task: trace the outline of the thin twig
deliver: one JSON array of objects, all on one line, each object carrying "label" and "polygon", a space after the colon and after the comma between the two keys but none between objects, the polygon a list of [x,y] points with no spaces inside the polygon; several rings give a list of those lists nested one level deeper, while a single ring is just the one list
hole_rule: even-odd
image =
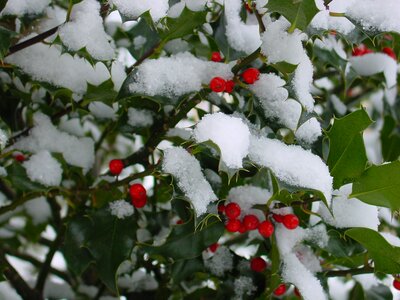
[{"label": "thin twig", "polygon": [[324,276],[327,277],[344,277],[348,275],[352,275],[365,274],[374,272],[374,268],[371,268],[373,267],[366,265],[368,266],[360,267],[362,268],[357,268],[342,270],[332,270],[324,272],[323,273]]}]

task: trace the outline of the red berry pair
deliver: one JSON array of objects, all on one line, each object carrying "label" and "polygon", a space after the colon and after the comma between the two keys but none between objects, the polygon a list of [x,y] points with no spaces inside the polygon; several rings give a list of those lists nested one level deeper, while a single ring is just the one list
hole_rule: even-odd
[{"label": "red berry pair", "polygon": [[139,184],[134,184],[129,187],[129,191],[132,205],[137,208],[141,208],[145,206],[147,202],[147,195],[146,190],[143,185],[138,183]]},{"label": "red berry pair", "polygon": [[299,220],[297,216],[293,214],[281,215],[277,214],[273,214],[273,218],[277,223],[281,223],[288,229],[292,230],[298,227],[299,223]]},{"label": "red berry pair", "polygon": [[229,80],[227,81],[224,79],[220,77],[215,77],[211,79],[210,84],[210,88],[213,92],[217,92],[217,93],[221,92],[225,92],[230,93],[233,91],[235,84],[233,80]]}]

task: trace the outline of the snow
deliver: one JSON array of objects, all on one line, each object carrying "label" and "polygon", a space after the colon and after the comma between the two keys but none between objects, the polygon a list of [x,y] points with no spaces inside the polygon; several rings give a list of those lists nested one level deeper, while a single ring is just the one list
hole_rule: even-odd
[{"label": "snow", "polygon": [[266,25],[266,29],[261,37],[262,41],[261,50],[264,55],[266,55],[268,62],[272,64],[283,61],[295,65],[299,64],[304,53],[302,43],[302,39],[304,39],[304,35],[301,31],[297,29],[292,33],[288,33],[287,30],[290,26],[290,23],[285,18],[281,17],[281,18]]},{"label": "snow", "polygon": [[91,101],[88,107],[89,110],[96,118],[101,119],[107,119],[116,120],[117,116],[116,114],[116,110],[112,107],[111,107],[100,101]]},{"label": "snow", "polygon": [[173,136],[179,137],[185,140],[187,140],[191,139],[192,135],[192,131],[191,129],[177,128],[172,128],[168,130],[167,135],[169,137],[175,137]]},{"label": "snow", "polygon": [[[300,243],[307,238],[308,232],[299,226],[293,230],[288,230],[281,224],[276,224],[275,229],[275,233],[277,241],[277,244],[281,259],[283,263],[282,272],[282,277],[284,282],[293,284],[298,288],[303,299],[308,300],[321,300],[328,299],[318,279],[314,276],[313,272],[306,267],[306,264],[310,266],[310,262],[303,263],[298,256],[301,257],[300,253],[296,253],[296,249],[304,250]],[[311,262],[312,267],[315,272],[315,258],[311,258],[314,262]],[[305,260],[308,256],[312,257],[314,255],[309,253],[301,258]]]},{"label": "snow", "polygon": [[114,51],[113,47],[110,43],[111,38],[105,33],[103,25],[103,20],[99,13],[100,9],[100,3],[94,0],[83,0],[83,1],[73,6],[71,13],[70,20],[59,28],[59,35],[64,44],[70,49],[77,51],[83,48],[85,48],[92,57],[98,60],[111,60],[114,56]]},{"label": "snow", "polygon": [[62,176],[62,169],[60,163],[56,159],[52,157],[48,151],[41,151],[31,156],[28,160],[23,163],[23,165],[26,170],[28,177],[33,181],[38,182],[46,186],[59,186],[61,182]]},{"label": "snow", "polygon": [[240,206],[243,211],[249,210],[252,206],[257,205],[265,205],[269,199],[273,195],[269,190],[254,186],[244,185],[245,186],[240,186],[232,188],[229,192],[227,199],[230,202],[235,202]]},{"label": "snow", "polygon": [[262,137],[252,137],[250,141],[250,148],[249,158],[258,165],[270,168],[276,177],[280,180],[292,186],[308,188],[318,190],[322,192],[329,204],[331,198],[332,186],[332,178],[327,167],[321,158],[304,149],[299,146],[293,145],[287,145],[278,140],[270,139]]},{"label": "snow", "polygon": [[212,257],[207,259],[205,254],[203,252],[203,258],[205,267],[210,270],[211,273],[217,276],[224,276],[225,273],[230,272],[233,268],[233,255],[229,250],[227,247],[220,245],[212,256]]},{"label": "snow", "polygon": [[[40,43],[38,43],[27,48],[17,52],[9,56],[4,60],[8,63],[14,64],[21,68],[23,72],[31,76],[35,80],[47,82],[59,87],[65,87],[79,94],[83,94],[87,88],[87,82],[96,86],[108,79],[110,75],[105,65],[99,62],[93,67],[87,60],[65,53],[63,55],[61,48],[55,45],[50,46]],[[26,38],[33,37],[31,35]],[[51,64],[51,68],[47,67]]]},{"label": "snow", "polygon": [[180,147],[175,147],[165,150],[162,166],[163,171],[172,175],[177,181],[178,186],[184,193],[191,202],[198,216],[204,214],[207,210],[207,206],[211,201],[218,200],[210,185],[206,180],[201,170],[200,164],[195,157],[191,156],[186,150]]},{"label": "snow", "polygon": [[314,117],[312,118],[311,118],[305,122],[299,127],[295,133],[296,139],[301,142],[310,145],[314,143],[322,133],[321,129],[321,125],[315,117]]},{"label": "snow", "polygon": [[259,29],[259,24],[245,24],[241,19],[239,15],[242,7],[242,0],[225,0],[224,7],[226,26],[226,36],[229,43],[231,47],[238,51],[242,51],[247,54],[250,54],[256,50],[261,44]]},{"label": "snow", "polygon": [[286,83],[285,81],[275,74],[269,73],[271,74],[260,74],[259,80],[258,80],[248,88],[252,91],[263,108],[265,117],[269,119],[276,119],[278,123],[279,123],[294,131],[297,127],[298,121],[301,115],[301,105],[296,101],[292,99],[288,99],[288,91],[283,87]]},{"label": "snow", "polygon": [[[50,6],[46,8],[46,16],[40,20],[40,23],[38,29],[38,33],[42,33],[61,24],[65,22],[67,14],[66,10],[58,6]],[[55,38],[57,34],[53,34],[51,39]]]},{"label": "snow", "polygon": [[94,162],[94,143],[92,139],[87,137],[79,138],[68,134],[57,129],[51,122],[48,116],[41,113],[36,113],[34,116],[34,126],[31,130],[29,136],[22,138],[15,143],[13,147],[16,149],[37,153],[43,150],[46,150],[50,152],[61,153],[68,164],[81,167],[86,171],[90,169]]},{"label": "snow", "polygon": [[194,130],[193,135],[197,142],[201,143],[210,140],[218,146],[221,152],[221,159],[227,167],[235,169],[242,167],[242,159],[247,156],[250,140],[250,131],[246,124],[239,118],[220,113],[215,113],[206,115],[203,117]]},{"label": "snow", "polygon": [[397,62],[393,59],[387,55],[383,53],[371,53],[361,56],[354,56],[349,59],[351,65],[358,74],[362,76],[370,76],[379,73],[383,72],[388,87],[396,86],[397,72]]},{"label": "snow", "polygon": [[48,0],[11,0],[6,2],[6,6],[4,8],[1,12],[0,16],[3,15],[11,15],[22,16],[26,14],[39,14],[43,12],[50,3],[52,1]]},{"label": "snow", "polygon": [[134,49],[137,50],[141,49],[146,43],[147,42],[147,38],[143,36],[139,35],[140,36],[136,36],[133,40]]},{"label": "snow", "polygon": [[147,273],[142,267],[131,274],[131,275],[126,274],[118,278],[118,287],[124,288],[128,290],[128,292],[133,292],[133,291],[137,292],[146,291],[156,290],[159,286],[157,281],[152,275]]},{"label": "snow", "polygon": [[247,276],[239,276],[239,277],[235,279],[234,284],[233,284],[235,292],[235,297],[232,299],[237,299],[241,300],[246,295],[251,296],[257,289],[257,288],[254,284],[252,278]]},{"label": "snow", "polygon": [[0,177],[6,177],[8,175],[6,169],[4,167],[0,166]]},{"label": "snow", "polygon": [[2,129],[0,129],[0,150],[5,149],[3,148],[7,145],[9,137],[8,136],[7,132]]},{"label": "snow", "polygon": [[27,213],[32,219],[32,223],[35,225],[41,224],[46,222],[47,220],[51,218],[51,210],[49,205],[46,200],[46,198],[42,196],[42,197],[35,198],[30,200],[24,204],[24,207]]},{"label": "snow", "polygon": [[397,0],[385,0],[384,2],[372,0],[352,0],[348,6],[345,12],[346,16],[352,19],[361,24],[362,27],[366,30],[372,31],[391,32],[391,31],[395,32],[400,33],[400,23],[398,19],[398,14],[400,11],[400,2]]},{"label": "snow", "polygon": [[124,66],[121,62],[117,61],[115,61],[112,63],[111,72],[111,78],[113,82],[114,86],[114,90],[118,92],[120,89],[127,76]]},{"label": "snow", "polygon": [[392,233],[388,232],[380,232],[381,235],[385,238],[387,242],[393,246],[398,247],[400,247],[400,238],[396,235]]},{"label": "snow", "polygon": [[153,118],[153,114],[151,111],[144,109],[129,108],[128,111],[128,124],[134,127],[148,127],[152,126],[154,121]]},{"label": "snow", "polygon": [[135,19],[136,19],[141,15],[147,11],[149,11],[152,18],[155,23],[167,15],[167,13],[169,6],[168,0],[149,0],[143,1],[121,0],[110,0],[110,3],[114,4],[122,15]]},{"label": "snow", "polygon": [[180,16],[185,6],[190,10],[193,11],[199,11],[204,10],[208,1],[209,0],[183,0],[179,2],[178,2],[172,6],[170,8],[168,12],[168,16],[172,18],[176,18]]},{"label": "snow", "polygon": [[231,79],[233,75],[230,70],[230,66],[226,64],[200,60],[188,52],[179,53],[170,57],[162,57],[158,59],[147,60],[138,67],[134,78],[135,82],[131,83],[129,87],[132,93],[140,93],[152,96],[158,95],[172,98],[181,96],[188,93],[198,91],[202,88],[202,85],[208,85],[210,81],[213,77],[221,77],[227,80]]},{"label": "snow", "polygon": [[305,52],[301,57],[301,60],[294,73],[293,81],[291,82],[294,93],[297,99],[302,105],[306,110],[308,112],[312,112],[314,108],[314,100],[310,92],[311,87],[313,79],[313,66],[311,61]]},{"label": "snow", "polygon": [[332,200],[331,208],[333,216],[327,211],[325,207],[320,207],[321,214],[324,219],[324,221],[333,226],[339,228],[362,227],[369,228],[375,230],[377,230],[380,223],[378,216],[378,208],[375,206],[367,204],[355,198],[348,198],[352,190],[352,184],[343,185],[339,190],[335,190],[333,194],[335,195]]},{"label": "snow", "polygon": [[123,219],[127,217],[132,216],[134,212],[134,209],[132,205],[131,204],[124,200],[117,200],[109,203],[110,210],[112,215],[116,216],[119,219]]}]

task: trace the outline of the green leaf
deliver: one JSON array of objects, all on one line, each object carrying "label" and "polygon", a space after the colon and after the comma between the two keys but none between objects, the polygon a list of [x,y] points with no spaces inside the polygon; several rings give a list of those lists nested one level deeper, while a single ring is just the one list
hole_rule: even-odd
[{"label": "green leaf", "polygon": [[292,73],[296,70],[297,66],[298,65],[291,64],[287,62],[283,61],[282,62],[278,62],[274,64],[270,65],[274,68],[280,72],[285,76],[286,76],[287,78],[288,74]]},{"label": "green leaf", "polygon": [[[0,60],[3,60],[4,56],[7,54],[9,49],[11,45],[11,40],[16,34],[16,33],[5,28],[0,26]],[[1,11],[3,7],[1,7],[3,3],[1,1],[0,4],[0,11]]]},{"label": "green leaf", "polygon": [[160,34],[160,36],[164,42],[174,39],[183,37],[194,32],[192,31],[206,22],[206,17],[207,13],[206,11],[194,12],[185,7],[181,14],[178,18],[173,18],[167,17],[165,25],[167,30],[163,30]]},{"label": "green leaf", "polygon": [[102,102],[108,105],[112,105],[117,95],[117,93],[114,89],[114,85],[111,79],[110,79],[97,86],[92,85],[88,83],[87,93],[85,94],[84,99],[82,106],[85,106],[91,102],[96,101]]},{"label": "green leaf", "polygon": [[371,229],[365,228],[353,228],[346,231],[345,234],[358,242],[368,250],[369,256],[373,259],[374,263],[374,268],[375,272],[382,272],[388,274],[395,274],[400,272],[400,247],[395,247],[388,243],[384,237],[383,237],[377,232]]},{"label": "green leaf", "polygon": [[400,152],[400,135],[398,131],[396,122],[390,115],[384,116],[384,124],[380,134],[382,149],[382,154],[384,161],[393,161],[399,158]]},{"label": "green leaf", "polygon": [[174,282],[178,283],[178,284],[184,280],[186,280],[194,275],[195,272],[199,272],[204,271],[204,267],[203,262],[201,258],[195,258],[197,259],[181,260],[177,261],[173,263],[171,275]]},{"label": "green leaf", "polygon": [[116,273],[121,263],[125,260],[129,258],[135,242],[136,236],[136,224],[133,217],[129,217],[122,219],[120,219],[110,214],[108,207],[94,212],[88,217],[92,225],[87,228],[85,239],[85,247],[88,249],[95,260],[99,277],[112,292],[117,292],[116,279]]},{"label": "green leaf", "polygon": [[63,249],[63,253],[68,265],[68,267],[71,271],[77,275],[80,275],[94,260],[87,248],[84,248],[85,240],[88,235],[88,230],[92,225],[90,221],[87,217],[79,216],[73,219],[68,223],[68,227],[66,233]]},{"label": "green leaf", "polygon": [[164,244],[160,246],[150,246],[144,245],[142,248],[150,254],[156,254],[171,258],[175,260],[187,259],[194,258],[201,255],[202,251],[212,244],[217,242],[224,231],[224,224],[218,220],[209,223],[201,229],[195,230],[193,221],[177,226],[173,227],[172,231]]},{"label": "green leaf", "polygon": [[400,161],[397,161],[379,166],[372,166],[365,171],[353,184],[352,194],[348,197],[356,198],[366,203],[373,205],[387,207],[396,210],[400,209]]},{"label": "green leaf", "polygon": [[334,123],[330,130],[327,133],[330,145],[329,148],[329,153],[327,162],[332,176],[334,177],[334,188],[338,188],[345,183],[352,182],[355,178],[359,177],[364,170],[367,162],[367,158],[364,144],[362,136],[362,131],[366,129],[372,122],[365,110],[361,109],[354,112],[340,119],[335,119]]},{"label": "green leaf", "polygon": [[8,178],[12,184],[13,188],[24,192],[31,191],[45,191],[46,187],[38,183],[31,181],[27,175],[25,168],[19,163],[14,163],[7,167]]},{"label": "green leaf", "polygon": [[365,300],[365,297],[364,290],[361,284],[357,282],[353,288],[350,293],[349,298],[349,300]]},{"label": "green leaf", "polygon": [[391,300],[393,299],[393,295],[389,287],[385,285],[381,284],[377,286],[375,286],[365,291],[366,296],[366,300]]},{"label": "green leaf", "polygon": [[292,24],[289,30],[291,32],[296,28],[304,31],[313,18],[319,11],[315,4],[315,0],[269,0],[267,6],[268,10],[272,12],[276,12],[284,16]]}]

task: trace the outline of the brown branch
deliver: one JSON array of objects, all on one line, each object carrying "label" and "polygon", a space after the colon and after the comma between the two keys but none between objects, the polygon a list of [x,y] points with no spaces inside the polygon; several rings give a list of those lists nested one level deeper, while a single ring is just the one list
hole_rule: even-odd
[{"label": "brown branch", "polygon": [[43,298],[38,292],[30,288],[29,286],[25,281],[15,269],[8,261],[3,250],[0,250],[0,265],[4,266],[3,273],[5,277],[6,277],[17,292],[23,299],[36,300],[42,300]]},{"label": "brown branch", "polygon": [[52,35],[58,31],[58,28],[62,25],[59,25],[44,32],[38,35],[27,40],[17,44],[9,48],[9,52],[4,56],[6,57],[10,55],[26,48],[42,41],[48,37]]}]

